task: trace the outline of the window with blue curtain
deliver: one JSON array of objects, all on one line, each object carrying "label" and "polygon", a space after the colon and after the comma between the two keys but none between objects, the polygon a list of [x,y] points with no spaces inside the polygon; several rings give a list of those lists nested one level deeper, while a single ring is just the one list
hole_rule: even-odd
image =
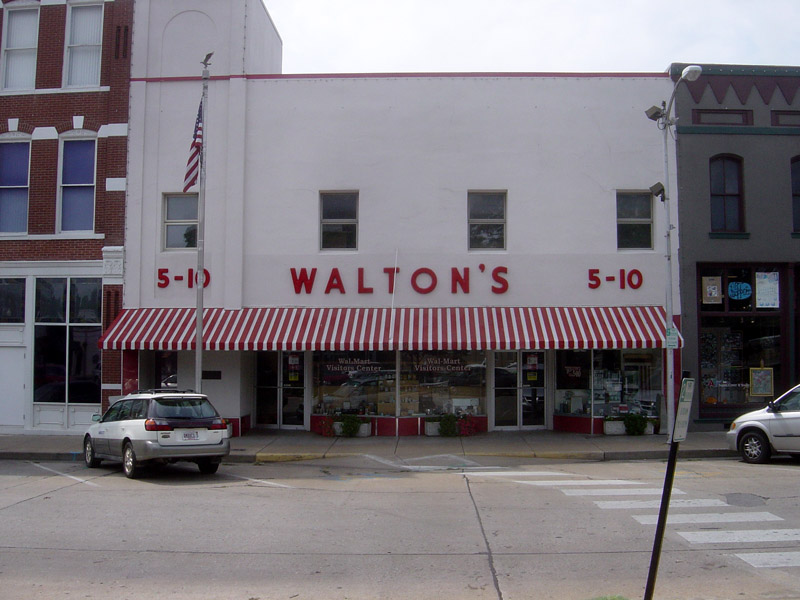
[{"label": "window with blue curtain", "polygon": [[63,142],[63,149],[61,183],[61,231],[92,231],[94,227],[95,164],[96,140],[68,140]]},{"label": "window with blue curtain", "polygon": [[29,163],[30,144],[26,142],[17,142],[13,143],[0,143],[0,233],[23,233],[27,232]]}]

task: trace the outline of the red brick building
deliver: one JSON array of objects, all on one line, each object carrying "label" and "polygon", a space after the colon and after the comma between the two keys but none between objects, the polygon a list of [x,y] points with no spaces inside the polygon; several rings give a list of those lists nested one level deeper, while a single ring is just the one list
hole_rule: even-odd
[{"label": "red brick building", "polygon": [[82,430],[107,396],[119,394],[119,384],[103,385],[104,380],[119,381],[119,373],[106,373],[105,365],[118,369],[119,362],[98,351],[97,339],[121,308],[130,69],[133,0],[62,0],[58,1],[4,0],[0,12],[0,390],[0,431],[28,430],[35,431]]}]

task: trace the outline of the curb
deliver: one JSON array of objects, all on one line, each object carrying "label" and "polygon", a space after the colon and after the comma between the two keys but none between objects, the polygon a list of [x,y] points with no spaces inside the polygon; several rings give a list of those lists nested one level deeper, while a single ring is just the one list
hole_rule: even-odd
[{"label": "curb", "polygon": [[[669,450],[654,450],[604,451],[600,450],[584,451],[489,452],[465,452],[462,456],[498,457],[526,459],[569,460],[581,460],[601,462],[631,460],[664,460],[668,458]],[[280,452],[232,453],[224,459],[222,463],[253,464],[288,462],[296,462],[358,456],[365,456],[365,453],[353,452],[284,453]],[[83,460],[83,453],[78,451],[52,452],[45,451],[36,452],[0,451],[0,460],[79,462]],[[738,453],[725,449],[679,449],[678,459],[733,458],[738,457]]]}]

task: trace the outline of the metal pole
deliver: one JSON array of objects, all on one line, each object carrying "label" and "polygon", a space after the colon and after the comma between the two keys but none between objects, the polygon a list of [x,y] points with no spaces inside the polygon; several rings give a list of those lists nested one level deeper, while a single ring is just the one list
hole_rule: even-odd
[{"label": "metal pole", "polygon": [[202,91],[202,143],[200,151],[200,160],[199,183],[197,214],[198,219],[197,228],[197,249],[196,292],[196,324],[195,347],[195,391],[202,394],[202,374],[203,332],[203,313],[204,307],[203,296],[205,283],[204,254],[205,173],[206,167],[207,123],[206,119],[207,109],[208,83],[210,76],[207,56],[202,73],[203,86]]},{"label": "metal pole", "polygon": [[644,600],[652,600],[659,565],[662,543],[667,520],[672,488],[676,466],[679,443],[674,441],[670,443],[670,450],[662,495],[661,504],[653,547]]},{"label": "metal pole", "polygon": [[[665,303],[666,321],[665,342],[670,331],[674,326],[672,251],[671,234],[673,228],[670,207],[670,181],[668,151],[668,141],[670,125],[670,117],[667,113],[664,118],[663,137],[664,169],[664,193],[663,197],[666,221],[665,249],[666,255],[666,296]],[[674,382],[674,350],[666,343],[666,361],[667,431],[671,437],[674,426],[675,415]]]}]

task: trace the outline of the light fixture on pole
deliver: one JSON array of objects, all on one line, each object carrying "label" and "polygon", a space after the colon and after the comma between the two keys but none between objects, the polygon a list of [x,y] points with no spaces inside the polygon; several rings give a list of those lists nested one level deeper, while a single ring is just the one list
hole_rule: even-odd
[{"label": "light fixture on pole", "polygon": [[667,103],[663,101],[661,107],[653,106],[645,111],[646,116],[655,122],[663,134],[664,182],[656,184],[650,188],[654,196],[660,196],[664,206],[666,218],[666,248],[665,252],[666,262],[666,298],[665,302],[666,322],[665,340],[666,348],[666,379],[667,435],[671,438],[675,420],[675,395],[674,352],[677,347],[677,331],[674,324],[672,271],[672,248],[671,237],[673,228],[670,209],[669,186],[670,179],[668,154],[668,140],[670,132],[676,120],[671,114],[673,104],[679,86],[682,81],[694,82],[702,73],[702,67],[695,65],[689,65],[684,68],[679,79],[675,82],[672,93]]}]

